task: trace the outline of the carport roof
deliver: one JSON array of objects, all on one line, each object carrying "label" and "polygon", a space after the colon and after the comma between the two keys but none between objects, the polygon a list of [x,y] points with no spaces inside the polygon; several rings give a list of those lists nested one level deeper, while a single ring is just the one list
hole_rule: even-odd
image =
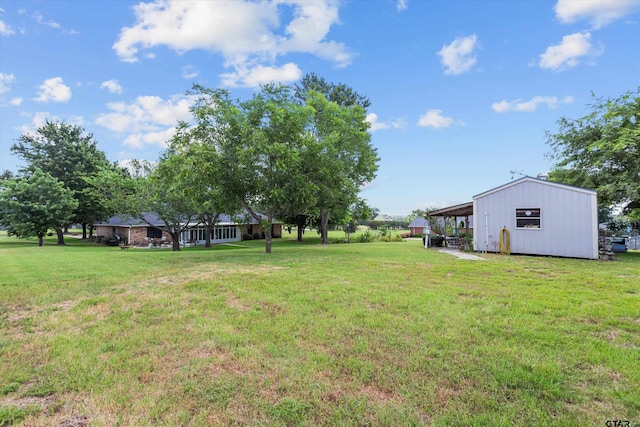
[{"label": "carport roof", "polygon": [[469,202],[460,204],[444,208],[429,212],[429,216],[453,217],[454,216],[469,216],[473,215],[473,202]]}]

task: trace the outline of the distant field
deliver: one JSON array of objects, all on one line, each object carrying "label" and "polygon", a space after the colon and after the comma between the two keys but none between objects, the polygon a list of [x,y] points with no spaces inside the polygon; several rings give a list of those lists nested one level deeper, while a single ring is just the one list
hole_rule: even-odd
[{"label": "distant field", "polygon": [[[305,234],[306,243],[293,242],[288,234],[274,242],[272,255],[264,254],[264,241],[239,242],[238,246],[195,247],[177,253],[159,249],[129,249],[99,246],[68,238],[66,247],[57,247],[51,237],[44,246],[0,235],[0,425],[15,423],[32,426],[87,425],[354,425],[541,425],[575,426],[604,425],[608,419],[640,424],[640,250],[619,255],[615,263],[539,257],[484,255],[485,261],[467,261],[421,247],[421,242],[319,245],[316,232]],[[343,233],[331,235],[330,241],[341,240]]]}]

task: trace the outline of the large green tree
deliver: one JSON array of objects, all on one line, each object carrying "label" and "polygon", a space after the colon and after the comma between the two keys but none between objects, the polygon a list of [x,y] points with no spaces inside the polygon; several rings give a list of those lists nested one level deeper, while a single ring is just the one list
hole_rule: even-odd
[{"label": "large green tree", "polygon": [[0,225],[7,227],[9,233],[22,238],[38,237],[40,246],[42,246],[44,237],[50,228],[60,228],[71,219],[79,203],[73,198],[73,192],[64,186],[64,184],[49,174],[37,168],[30,174],[21,178],[10,179],[3,182],[0,192]]},{"label": "large green tree", "polygon": [[207,132],[206,126],[189,127],[186,123],[181,123],[178,127],[176,134],[169,143],[169,147],[162,161],[162,166],[174,171],[173,184],[182,188],[183,196],[188,199],[197,213],[197,221],[206,228],[205,247],[211,247],[211,238],[215,226],[219,221],[220,215],[224,214],[235,215],[240,209],[239,202],[236,197],[227,197],[222,185],[223,177],[226,167],[215,140],[210,139],[213,135]]},{"label": "large green tree", "polygon": [[379,158],[375,149],[370,142],[369,124],[366,120],[366,110],[359,104],[345,105],[329,100],[321,93],[313,90],[306,94],[306,104],[313,109],[313,120],[309,129],[313,139],[312,149],[306,151],[307,173],[310,181],[316,183],[316,209],[319,214],[322,243],[328,244],[328,231],[331,215],[344,216],[352,205],[357,202],[359,193],[363,185],[373,180],[377,171]]},{"label": "large green tree", "polygon": [[202,141],[206,141],[217,150],[221,174],[219,175],[222,194],[230,201],[236,200],[249,215],[262,226],[265,236],[265,251],[270,254],[272,245],[272,227],[283,205],[310,205],[312,192],[304,172],[303,153],[310,138],[306,130],[309,119],[310,109],[294,101],[289,88],[281,85],[270,84],[264,86],[248,101],[232,101],[226,91],[207,89],[196,85],[191,93],[198,97],[193,110]]},{"label": "large green tree", "polygon": [[557,162],[548,179],[575,185],[597,189],[600,206],[621,205],[626,213],[640,210],[640,142],[640,87],[634,92],[630,91],[617,98],[596,98],[591,106],[591,113],[579,119],[562,118],[557,122],[559,130],[555,133],[547,132],[547,139],[552,149],[550,157]]},{"label": "large green tree", "polygon": [[[22,173],[31,173],[36,169],[40,169],[62,182],[66,188],[70,189],[78,203],[70,222],[83,224],[83,238],[86,238],[87,225],[109,216],[109,212],[105,211],[105,206],[94,192],[89,190],[86,178],[93,176],[100,170],[110,165],[105,153],[99,149],[92,135],[79,126],[60,122],[46,121],[44,125],[36,129],[35,133],[26,133],[20,136],[16,143],[12,145],[11,150],[26,162],[26,166],[22,169]],[[58,244],[64,244],[63,227],[56,227],[58,238]]]}]

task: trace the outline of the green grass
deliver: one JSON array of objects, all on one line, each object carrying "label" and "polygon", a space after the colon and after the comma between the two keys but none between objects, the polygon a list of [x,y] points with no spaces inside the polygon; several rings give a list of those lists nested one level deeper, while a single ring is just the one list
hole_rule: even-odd
[{"label": "green grass", "polygon": [[[264,254],[264,241],[242,242],[243,247],[188,248],[176,254],[168,250],[133,249],[124,251],[67,238],[68,246],[58,248],[50,238],[45,246],[0,236],[0,424],[55,425],[81,413],[94,425],[438,425],[603,425],[614,418],[640,423],[640,251],[619,255],[615,263],[542,257],[484,255],[485,261],[467,261],[422,248],[420,242],[319,245],[316,233],[307,233],[303,244],[286,238],[275,240],[272,255]],[[344,234],[336,233],[329,240],[338,241]]]}]

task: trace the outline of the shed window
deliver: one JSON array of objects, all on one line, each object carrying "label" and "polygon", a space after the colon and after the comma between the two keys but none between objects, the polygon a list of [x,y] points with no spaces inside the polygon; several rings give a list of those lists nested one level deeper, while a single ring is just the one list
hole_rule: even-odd
[{"label": "shed window", "polygon": [[540,208],[516,208],[516,228],[525,229],[541,229],[541,212]]}]

